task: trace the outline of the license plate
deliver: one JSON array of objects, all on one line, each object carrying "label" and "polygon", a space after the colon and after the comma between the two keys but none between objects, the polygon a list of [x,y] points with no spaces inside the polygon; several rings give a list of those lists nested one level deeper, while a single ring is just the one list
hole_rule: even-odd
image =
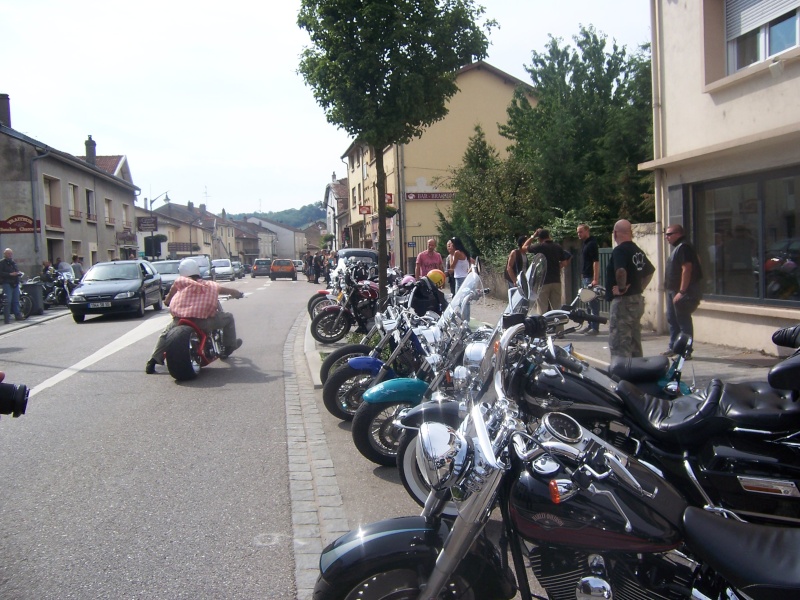
[{"label": "license plate", "polygon": [[109,302],[92,302],[94,303],[89,303],[89,308],[106,308],[111,307],[111,303]]}]

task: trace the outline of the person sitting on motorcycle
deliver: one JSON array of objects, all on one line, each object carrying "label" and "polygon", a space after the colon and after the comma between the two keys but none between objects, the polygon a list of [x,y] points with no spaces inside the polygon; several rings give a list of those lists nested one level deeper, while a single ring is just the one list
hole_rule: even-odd
[{"label": "person sitting on motorcycle", "polygon": [[214,282],[201,279],[198,263],[192,259],[183,259],[178,266],[179,276],[172,285],[164,301],[169,306],[173,319],[159,336],[151,357],[147,362],[145,371],[148,375],[155,373],[155,364],[163,365],[167,334],[183,318],[190,318],[202,329],[207,332],[217,329],[223,329],[223,356],[228,356],[242,345],[242,340],[236,337],[234,315],[218,309],[218,295],[228,295],[239,299],[245,295],[237,289],[222,286]]},{"label": "person sitting on motorcycle", "polygon": [[52,283],[56,278],[56,270],[48,260],[44,260],[42,264],[42,272],[40,278],[42,282]]},{"label": "person sitting on motorcycle", "polygon": [[415,286],[411,300],[411,308],[420,316],[424,316],[426,312],[431,311],[441,315],[447,307],[448,304],[442,291],[445,285],[446,279],[444,272],[438,269],[433,269],[418,280]]}]

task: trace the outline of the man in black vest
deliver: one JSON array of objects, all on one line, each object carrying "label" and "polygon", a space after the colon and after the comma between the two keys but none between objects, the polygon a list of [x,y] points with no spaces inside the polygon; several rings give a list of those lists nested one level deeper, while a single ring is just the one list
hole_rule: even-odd
[{"label": "man in black vest", "polygon": [[[684,333],[693,338],[693,327],[692,314],[697,308],[702,297],[702,272],[696,251],[686,238],[682,225],[674,224],[667,227],[664,234],[672,249],[671,253],[667,261],[665,273],[666,313],[670,334],[669,348],[661,354],[671,357],[675,354],[672,349],[679,334]],[[687,359],[691,359],[691,345],[688,351]]]},{"label": "man in black vest", "polygon": [[[580,224],[577,228],[577,233],[578,237],[582,242],[582,253],[581,276],[583,287],[595,286],[599,284],[600,274],[599,248],[596,239],[591,235],[589,226],[585,224]],[[581,332],[586,335],[593,336],[599,334],[599,323],[588,322],[586,326]],[[599,316],[600,306],[600,299],[595,299],[588,303],[588,312],[592,315]]]}]

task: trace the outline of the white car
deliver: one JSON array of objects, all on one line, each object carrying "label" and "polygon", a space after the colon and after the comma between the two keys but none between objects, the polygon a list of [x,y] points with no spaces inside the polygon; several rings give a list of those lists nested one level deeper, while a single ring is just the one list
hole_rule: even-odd
[{"label": "white car", "polygon": [[212,261],[212,265],[215,279],[219,280],[222,279],[227,279],[233,282],[236,278],[236,274],[231,262],[229,259],[217,259]]}]

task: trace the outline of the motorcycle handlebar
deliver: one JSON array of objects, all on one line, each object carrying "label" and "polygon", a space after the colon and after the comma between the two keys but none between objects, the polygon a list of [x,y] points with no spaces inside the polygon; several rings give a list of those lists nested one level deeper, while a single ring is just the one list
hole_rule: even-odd
[{"label": "motorcycle handlebar", "polygon": [[579,309],[573,309],[570,313],[570,320],[580,323],[585,321],[602,324],[606,324],[608,322],[608,318],[597,315],[593,315],[588,313],[583,309],[577,308]]}]

